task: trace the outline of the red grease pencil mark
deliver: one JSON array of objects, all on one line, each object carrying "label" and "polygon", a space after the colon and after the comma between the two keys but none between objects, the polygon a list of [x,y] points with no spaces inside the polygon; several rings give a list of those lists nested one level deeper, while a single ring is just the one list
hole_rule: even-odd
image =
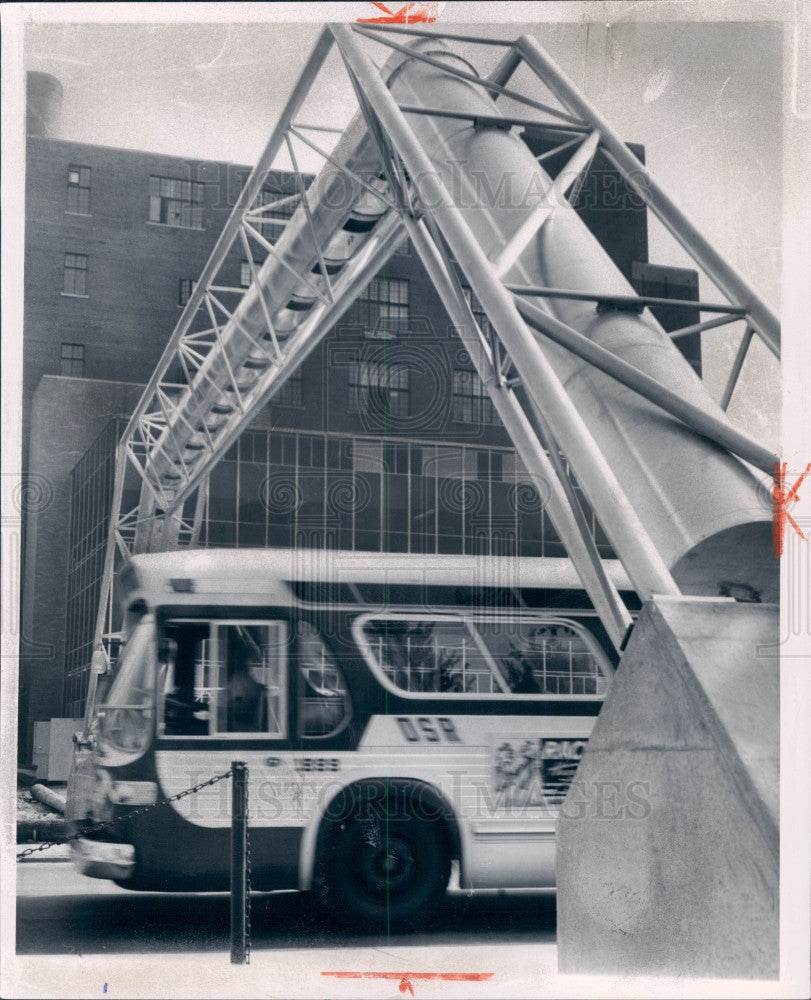
[{"label": "red grease pencil mark", "polygon": [[399,980],[399,992],[404,993],[408,992],[414,997],[413,980],[434,980],[479,982],[491,979],[495,973],[439,973],[417,972],[352,972],[337,971],[333,972],[321,972],[322,975],[338,978]]},{"label": "red grease pencil mark", "polygon": [[805,536],[788,511],[789,506],[799,499],[798,490],[805,477],[811,470],[811,463],[808,464],[789,492],[786,491],[786,481],[787,463],[775,463],[774,472],[773,503],[773,544],[776,557],[780,558],[783,554],[784,544],[784,531],[788,522],[804,541]]},{"label": "red grease pencil mark", "polygon": [[437,3],[407,3],[394,13],[383,3],[373,1],[372,5],[383,11],[386,16],[370,18],[358,18],[357,23],[384,24],[434,23],[437,19]]}]

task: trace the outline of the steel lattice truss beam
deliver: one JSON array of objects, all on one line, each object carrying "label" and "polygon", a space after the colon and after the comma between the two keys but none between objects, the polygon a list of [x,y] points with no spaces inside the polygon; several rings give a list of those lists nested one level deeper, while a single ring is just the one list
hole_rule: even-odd
[{"label": "steel lattice truss beam", "polygon": [[[548,221],[557,198],[574,202],[599,148],[728,299],[727,303],[688,303],[716,316],[670,334],[671,339],[741,321],[745,330],[720,403],[726,409],[755,334],[777,355],[780,325],[768,307],[686,218],[609,125],[530,37],[507,41],[446,35],[439,31],[335,25],[323,31],[208,261],[122,439],[95,645],[108,635],[112,580],[116,565],[136,550],[198,543],[208,473],[249,422],[318,344],[407,235],[414,243],[529,473],[551,487],[548,510],[615,645],[619,647],[631,619],[607,577],[558,453],[578,456],[577,476],[640,595],[678,592],[669,571],[556,376],[535,348],[528,326],[673,416],[701,435],[770,474],[775,456],[722,418],[697,406],[555,317],[549,302],[583,301],[642,313],[656,298],[508,282],[507,275]],[[563,140],[537,161],[569,149],[571,158],[553,186],[490,257],[486,257],[409,123],[421,119],[471,122],[476,129],[553,128]],[[431,107],[396,99],[359,40],[380,44],[403,60],[417,60],[451,81],[473,84],[491,100],[504,95],[521,103],[534,117],[517,117],[469,107]],[[303,125],[294,120],[335,42],[357,96],[359,111],[331,152],[314,135],[339,131],[325,124]],[[479,77],[465,64],[401,44],[402,36],[505,46],[506,54],[489,77]],[[287,149],[294,168],[295,191],[263,204],[262,191],[279,151]],[[232,247],[239,246],[249,264],[251,279],[248,289],[220,283],[219,274]],[[554,104],[538,101],[506,85],[523,62],[549,90]],[[125,469],[135,468],[143,486],[139,510],[121,513]],[[295,143],[319,153],[325,165],[315,179],[306,179],[298,168]],[[473,288],[490,322],[486,335],[474,317],[459,278]],[[292,207],[281,237],[274,241],[266,235],[268,222]]]}]

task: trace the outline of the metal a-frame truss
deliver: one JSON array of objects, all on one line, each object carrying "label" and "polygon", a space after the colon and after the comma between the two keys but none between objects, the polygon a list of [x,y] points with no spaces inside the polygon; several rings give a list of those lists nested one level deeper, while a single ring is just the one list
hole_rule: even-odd
[{"label": "metal a-frame truss", "polygon": [[[509,280],[517,260],[548,223],[556,199],[574,201],[598,147],[729,301],[688,304],[714,317],[669,334],[673,339],[743,320],[746,326],[720,404],[726,410],[754,334],[779,356],[779,322],[768,307],[679,210],[649,172],[532,37],[496,40],[407,27],[332,25],[323,29],[258,163],[250,175],[121,441],[95,646],[102,651],[112,635],[112,583],[116,566],[135,552],[197,545],[209,472],[250,421],[323,338],[406,237],[414,244],[529,474],[544,487],[547,510],[615,647],[620,649],[631,619],[597,552],[561,455],[563,451],[640,597],[680,592],[663,556],[540,345],[545,339],[648,402],[722,450],[771,475],[776,456],[709,407],[703,406],[559,318],[549,303],[574,302],[636,316],[663,300],[586,288],[552,287]],[[426,122],[508,133],[515,128],[544,126],[561,135],[559,144],[536,160],[570,149],[571,158],[553,186],[530,206],[510,234],[487,252],[444,179],[418,125]],[[335,44],[354,88],[360,110],[330,153],[312,136],[338,129],[297,123],[297,114]],[[482,95],[475,108],[397,98],[389,85],[405,67],[416,65]],[[445,47],[456,41],[504,48],[505,54],[488,77],[482,77]],[[285,147],[293,164],[296,190],[268,203],[262,192],[278,153]],[[519,65],[525,64],[552,94],[557,106],[536,100],[506,86]],[[240,245],[252,273],[249,288],[236,288],[218,281],[226,256]],[[294,140],[321,155],[325,166],[309,184],[298,168]],[[142,483],[139,508],[121,512],[126,470],[135,468]],[[493,102],[501,95],[522,103],[534,117],[503,116]],[[294,208],[278,241],[266,237],[266,224],[290,205]],[[461,278],[474,292],[489,320],[486,333],[476,321]],[[366,49],[371,41],[389,50],[389,62],[379,70]]]}]

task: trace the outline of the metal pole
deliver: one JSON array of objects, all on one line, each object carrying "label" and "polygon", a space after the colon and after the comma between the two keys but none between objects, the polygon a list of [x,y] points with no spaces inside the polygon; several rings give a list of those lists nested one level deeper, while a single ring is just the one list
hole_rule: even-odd
[{"label": "metal pole", "polygon": [[529,324],[554,341],[685,423],[691,429],[769,474],[774,470],[775,454],[724,420],[691,403],[650,376],[560,321],[517,297],[516,302],[519,311]]},{"label": "metal pole", "polygon": [[[512,47],[505,54],[487,78],[488,81],[494,83],[500,87],[505,87],[522,61],[520,56]],[[498,97],[498,91],[494,90],[489,93],[494,100]]]},{"label": "metal pole", "polygon": [[[94,629],[93,651],[104,651],[109,669],[109,652],[103,649],[103,635],[112,629],[105,629],[105,624],[110,616],[109,604],[115,571],[116,534],[121,516],[121,508],[127,464],[127,455],[125,447],[119,442],[116,449],[116,461],[113,496],[108,527],[103,572],[100,588],[99,602]],[[93,718],[93,711],[99,675],[93,670],[92,659],[88,680],[88,689],[86,693],[83,729],[83,735],[87,737]]]},{"label": "metal pole", "polygon": [[528,36],[521,36],[516,42],[516,47],[526,62],[542,81],[572,113],[600,132],[603,147],[633,189],[653,211],[671,233],[725,294],[738,304],[745,307],[752,324],[775,356],[780,356],[780,324],[778,318],[767,304],[685,215],[626,145],[619,135],[545,51],[536,40]]},{"label": "metal pole", "polygon": [[[431,117],[445,118],[470,121],[480,125],[491,124],[500,127],[520,126],[537,130],[576,135],[571,144],[581,141],[590,131],[587,125],[569,125],[561,123],[541,122],[537,120],[508,115],[484,114],[474,111],[454,110],[405,104],[400,104],[401,111],[408,114],[415,114]],[[561,151],[562,147],[557,147],[542,155],[545,157]],[[490,94],[491,98],[495,101],[497,94]],[[487,79],[483,79],[482,84],[486,85]]]},{"label": "metal pole", "polygon": [[[430,210],[510,356],[530,395],[545,413],[556,438],[574,465],[576,474],[640,597],[645,601],[654,594],[680,595],[679,589],[636,512],[547,359],[518,312],[512,296],[504,288],[461,213],[375,67],[356,42],[353,29],[340,23],[330,26],[344,58],[360,82],[375,111],[402,158],[421,195],[421,200]],[[487,81],[475,80],[484,88]]]},{"label": "metal pole", "polygon": [[[746,308],[716,303],[706,303],[698,300],[676,299],[648,296],[627,296],[586,292],[572,290],[534,286],[507,284],[508,290],[523,296],[603,303],[623,307],[640,307],[648,305],[658,305],[672,307],[685,307],[704,312],[724,313],[737,319],[743,319],[746,315]],[[570,169],[567,164],[563,171]]]},{"label": "metal pole", "polygon": [[377,24],[361,21],[365,28],[383,34],[397,34],[457,41],[488,46],[496,46],[507,47],[513,45],[513,41],[509,39],[496,39],[455,33],[450,33],[440,30],[434,30],[415,28],[401,25],[387,24]]},{"label": "metal pole", "polygon": [[751,326],[747,326],[745,330],[724,390],[722,396],[720,403],[721,408],[725,411],[727,410],[749,349],[754,332]]},{"label": "metal pole", "polygon": [[666,331],[669,337],[673,340],[690,335],[707,331],[727,325],[731,323],[740,321],[743,317],[736,315],[729,315],[691,325],[674,331]]},{"label": "metal pole", "polygon": [[231,765],[232,779],[231,869],[231,964],[248,964],[248,938],[247,909],[249,905],[247,877],[247,768],[245,762],[233,761]]},{"label": "metal pole", "polygon": [[206,516],[208,508],[209,492],[209,478],[206,476],[200,483],[196,500],[194,515],[189,543],[189,548],[195,548],[199,546],[199,541],[203,522]]}]

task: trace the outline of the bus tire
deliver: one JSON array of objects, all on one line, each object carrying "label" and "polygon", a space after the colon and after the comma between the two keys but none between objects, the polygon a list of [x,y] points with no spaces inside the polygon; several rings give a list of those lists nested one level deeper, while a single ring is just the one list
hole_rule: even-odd
[{"label": "bus tire", "polygon": [[419,915],[421,925],[429,918],[444,896],[449,882],[451,861],[446,835],[441,822],[430,822],[408,812],[395,818],[380,815],[369,818],[350,817],[333,828],[323,860],[322,877],[326,891],[324,900],[330,913],[349,928],[411,930],[411,921]]}]

